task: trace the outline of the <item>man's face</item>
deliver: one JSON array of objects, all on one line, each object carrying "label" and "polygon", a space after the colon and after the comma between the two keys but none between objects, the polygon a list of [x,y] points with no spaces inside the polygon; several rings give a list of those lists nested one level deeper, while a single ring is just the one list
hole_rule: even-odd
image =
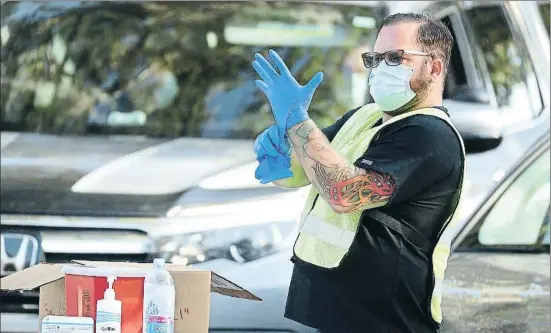
[{"label": "man's face", "polygon": [[[406,50],[423,51],[416,42],[418,23],[400,23],[384,27],[380,31],[375,43],[373,51],[381,53],[391,50]],[[422,102],[428,95],[434,83],[434,79],[431,73],[432,69],[431,62],[431,57],[407,54],[404,54],[402,64],[414,69],[414,73],[411,79],[410,84],[411,88],[416,94],[413,100],[408,103],[399,110],[406,110]]]}]

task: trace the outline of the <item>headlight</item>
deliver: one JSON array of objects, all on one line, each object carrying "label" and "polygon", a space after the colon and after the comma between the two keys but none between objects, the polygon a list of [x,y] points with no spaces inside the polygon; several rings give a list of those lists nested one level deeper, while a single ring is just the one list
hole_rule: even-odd
[{"label": "headlight", "polygon": [[289,247],[294,243],[297,232],[298,222],[308,188],[253,200],[244,200],[209,206],[181,207],[176,206],[168,212],[165,222],[160,224],[150,235],[155,239],[156,248],[155,254],[162,257],[168,262],[183,264],[190,264],[203,262],[214,259],[227,259],[242,263],[254,260],[268,255]]},{"label": "headlight", "polygon": [[159,238],[156,245],[157,255],[162,257],[168,262],[180,264],[192,264],[220,258],[228,259],[243,263],[257,259],[279,251],[283,247],[289,246],[296,225],[295,221],[277,222],[257,224],[222,229],[218,229],[173,236],[167,236]]}]

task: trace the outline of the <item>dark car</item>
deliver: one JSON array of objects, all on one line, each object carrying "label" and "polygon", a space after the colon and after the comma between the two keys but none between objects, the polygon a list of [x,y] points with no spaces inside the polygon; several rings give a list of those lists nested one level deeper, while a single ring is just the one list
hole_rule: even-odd
[{"label": "dark car", "polygon": [[[450,26],[456,38],[444,102],[468,147],[469,212],[549,126],[549,35],[538,11],[549,3],[517,2],[461,3],[443,1],[415,2],[207,2],[2,2],[1,7],[1,173],[0,196],[2,245],[12,244],[2,250],[2,276],[44,260],[60,263],[72,259],[150,261],[152,256],[162,256],[169,261],[196,264],[218,271],[259,294],[265,302],[226,304],[224,299],[212,297],[211,331],[234,331],[309,332],[307,328],[282,318],[290,273],[289,248],[295,235],[295,222],[301,208],[303,191],[289,191],[258,183],[253,177],[256,164],[251,140],[273,121],[269,107],[255,87],[250,63],[254,52],[275,48],[301,82],[320,69],[327,75],[309,111],[319,126],[328,125],[345,112],[371,100],[366,88],[369,73],[358,56],[373,44],[377,23],[387,12],[431,10]],[[36,331],[37,292],[1,295],[2,332]],[[29,254],[24,261],[16,254]]]}]

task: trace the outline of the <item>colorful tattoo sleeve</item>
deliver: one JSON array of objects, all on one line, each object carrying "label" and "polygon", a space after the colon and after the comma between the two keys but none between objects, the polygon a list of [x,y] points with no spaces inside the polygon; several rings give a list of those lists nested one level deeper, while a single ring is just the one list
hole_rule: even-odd
[{"label": "colorful tattoo sleeve", "polygon": [[332,207],[335,211],[344,213],[378,207],[387,203],[397,187],[395,182],[390,175],[358,168],[341,156],[339,152],[335,151],[321,131],[313,122],[309,120],[291,128],[288,133],[296,153],[308,177],[317,188],[319,192]]}]

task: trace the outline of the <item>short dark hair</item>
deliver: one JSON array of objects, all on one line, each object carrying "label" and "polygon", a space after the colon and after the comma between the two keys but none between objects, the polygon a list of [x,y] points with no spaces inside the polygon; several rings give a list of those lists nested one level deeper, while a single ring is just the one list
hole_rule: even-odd
[{"label": "short dark hair", "polygon": [[454,44],[454,39],[448,27],[441,21],[425,13],[421,14],[413,13],[398,13],[386,17],[380,24],[377,31],[377,37],[383,27],[403,23],[410,23],[414,22],[419,24],[416,41],[424,52],[428,53],[442,60],[444,65],[444,79],[447,73],[451,55],[451,51]]}]

